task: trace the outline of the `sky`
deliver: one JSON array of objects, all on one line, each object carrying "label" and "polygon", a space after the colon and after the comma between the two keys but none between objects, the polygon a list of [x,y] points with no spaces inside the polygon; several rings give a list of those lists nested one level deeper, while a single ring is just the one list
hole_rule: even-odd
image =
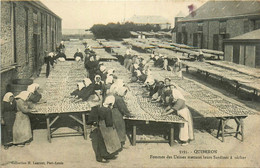
[{"label": "sky", "polygon": [[121,22],[125,21],[134,15],[157,15],[162,16],[169,20],[169,23],[172,23],[172,27],[174,24],[174,18],[180,11],[186,15],[189,13],[188,6],[192,4],[197,8],[201,6],[206,1],[204,0],[191,1],[187,0],[125,0],[41,0],[45,5],[55,13],[62,18],[62,29],[87,29],[96,24],[105,24],[113,22],[114,23]]}]

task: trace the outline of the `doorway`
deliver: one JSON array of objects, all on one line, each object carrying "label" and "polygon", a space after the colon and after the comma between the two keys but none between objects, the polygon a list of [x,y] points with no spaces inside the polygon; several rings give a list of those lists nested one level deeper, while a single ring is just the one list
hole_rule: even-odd
[{"label": "doorway", "polygon": [[34,74],[36,74],[38,76],[40,72],[39,71],[39,58],[40,54],[39,49],[40,39],[39,35],[35,34],[33,34],[33,55],[34,59],[33,68]]}]

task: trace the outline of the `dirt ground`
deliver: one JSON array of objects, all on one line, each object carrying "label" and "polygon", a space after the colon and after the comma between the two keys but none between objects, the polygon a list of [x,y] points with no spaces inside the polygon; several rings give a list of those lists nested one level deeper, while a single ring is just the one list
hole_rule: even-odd
[{"label": "dirt ground", "polygon": [[[80,136],[53,138],[51,144],[47,140],[47,131],[44,123],[37,126],[33,127],[33,140],[30,145],[23,147],[10,147],[7,151],[1,146],[1,167],[16,168],[24,167],[25,168],[38,167],[36,168],[47,167],[51,168],[56,167],[68,168],[97,167],[148,167],[212,167],[260,167],[260,126],[260,115],[250,115],[244,121],[244,141],[242,142],[233,135],[225,138],[225,142],[221,142],[221,139],[216,138],[218,122],[215,118],[209,119],[197,118],[196,114],[192,113],[194,118],[195,136],[195,140],[191,142],[188,146],[183,146],[176,144],[171,148],[168,143],[138,143],[132,147],[128,138],[124,149],[119,154],[116,160],[112,160],[106,164],[96,162],[94,152],[92,148],[90,136],[87,140]],[[260,107],[259,102],[241,100],[226,90],[222,88],[208,83],[191,74],[184,73],[185,77],[191,78],[235,100],[237,100],[247,106],[259,111]],[[148,134],[160,134],[160,132],[165,132],[166,127],[160,124],[150,125],[148,124],[137,128],[138,139]],[[40,84],[41,88],[44,89],[44,85],[47,80],[44,73],[33,81]],[[229,122],[226,130],[231,130],[235,128],[234,120]],[[58,130],[58,132],[76,131],[70,128],[63,127]],[[131,128],[128,128],[127,132],[131,132]]]}]

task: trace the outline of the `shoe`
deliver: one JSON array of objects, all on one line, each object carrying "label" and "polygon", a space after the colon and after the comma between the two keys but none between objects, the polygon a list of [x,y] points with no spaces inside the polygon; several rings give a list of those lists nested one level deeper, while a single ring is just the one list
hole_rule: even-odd
[{"label": "shoe", "polygon": [[8,145],[4,145],[4,149],[6,150],[10,147]]},{"label": "shoe", "polygon": [[20,144],[16,146],[20,147],[24,147],[26,145],[22,144]]},{"label": "shoe", "polygon": [[186,146],[190,143],[187,142],[185,142],[180,145],[182,146]]},{"label": "shoe", "polygon": [[101,159],[102,160],[98,159],[95,161],[102,163],[109,163],[109,160]]},{"label": "shoe", "polygon": [[113,160],[117,159],[117,156],[110,156],[108,157],[104,157],[104,159],[109,160]]}]

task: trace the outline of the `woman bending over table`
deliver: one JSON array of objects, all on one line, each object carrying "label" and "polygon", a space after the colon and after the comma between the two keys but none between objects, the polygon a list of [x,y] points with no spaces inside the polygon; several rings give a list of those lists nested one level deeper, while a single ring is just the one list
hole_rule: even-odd
[{"label": "woman bending over table", "polygon": [[193,123],[192,115],[191,114],[188,108],[186,107],[185,102],[184,96],[182,95],[180,91],[175,88],[173,88],[172,91],[172,98],[167,96],[166,101],[172,100],[173,101],[169,103],[171,104],[166,108],[166,112],[163,114],[161,115],[168,115],[174,113],[178,113],[176,114],[184,118],[187,121],[184,123],[180,124],[179,138],[181,141],[182,145],[186,145],[190,142],[188,141],[194,140]]}]

